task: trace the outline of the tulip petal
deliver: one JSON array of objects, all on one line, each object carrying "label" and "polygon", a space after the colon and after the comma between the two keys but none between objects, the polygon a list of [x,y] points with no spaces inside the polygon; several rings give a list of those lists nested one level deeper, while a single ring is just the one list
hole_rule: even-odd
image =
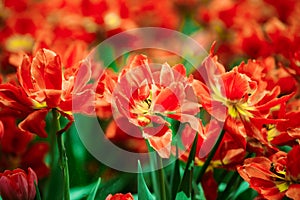
[{"label": "tulip petal", "polygon": [[38,183],[38,181],[36,173],[30,168],[28,168],[27,182],[28,184],[28,199],[34,199],[36,195],[36,191],[34,183],[37,185]]},{"label": "tulip petal", "polygon": [[32,133],[34,133],[41,137],[46,138],[48,135],[45,130],[46,124],[45,120],[44,120],[48,112],[48,109],[42,109],[33,112],[26,117],[19,125],[19,128],[24,131],[28,131]]},{"label": "tulip petal", "polygon": [[299,199],[300,199],[300,184],[292,184],[291,186],[290,184],[288,191],[285,193],[287,197],[291,198],[292,199],[296,199],[294,200]]},{"label": "tulip petal", "polygon": [[291,179],[296,181],[299,180],[300,180],[300,166],[299,168],[300,163],[299,159],[295,159],[299,157],[300,153],[300,146],[295,146],[287,155],[287,165],[286,163],[287,171],[287,176],[291,177]]},{"label": "tulip petal", "polygon": [[164,158],[168,158],[170,157],[171,149],[172,133],[170,129],[163,135],[158,137],[159,136],[144,136],[149,139],[148,140],[151,147],[158,153],[160,157]]}]

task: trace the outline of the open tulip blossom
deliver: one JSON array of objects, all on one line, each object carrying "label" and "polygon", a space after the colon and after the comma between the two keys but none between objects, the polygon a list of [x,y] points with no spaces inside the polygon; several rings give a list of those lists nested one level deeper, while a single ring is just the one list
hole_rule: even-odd
[{"label": "open tulip blossom", "polygon": [[35,1],[31,0],[2,0],[0,4],[0,200],[80,199],[121,200],[238,200],[243,199],[300,200],[300,19],[300,0],[245,0],[241,1],[225,0],[188,0],[164,0],[157,2],[150,0],[76,0]]},{"label": "open tulip blossom", "polygon": [[[162,158],[169,158],[171,151],[172,130],[169,127],[169,123],[163,118],[166,117],[177,120],[183,123],[188,122],[193,129],[202,133],[202,125],[199,119],[195,116],[200,110],[200,105],[196,100],[194,92],[191,83],[194,80],[186,78],[186,72],[183,65],[176,65],[172,68],[166,63],[161,66],[155,66],[148,63],[148,59],[143,55],[136,55],[129,64],[120,74],[117,88],[114,90],[113,101],[118,112],[121,116],[119,117],[128,119],[128,123],[131,123],[141,128],[143,137],[147,139],[152,147],[157,151]],[[117,123],[119,116],[115,116]]]}]

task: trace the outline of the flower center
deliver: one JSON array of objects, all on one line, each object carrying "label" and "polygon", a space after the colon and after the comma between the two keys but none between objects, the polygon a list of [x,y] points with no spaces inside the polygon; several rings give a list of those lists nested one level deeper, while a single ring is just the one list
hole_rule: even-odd
[{"label": "flower center", "polygon": [[47,107],[47,103],[45,101],[41,102],[39,102],[33,99],[31,99],[32,104],[33,102],[33,107],[32,105],[33,109],[42,109]]},{"label": "flower center", "polygon": [[138,115],[143,115],[148,114],[149,110],[151,106],[151,100],[152,99],[148,98],[147,99],[142,101],[136,102],[135,107],[132,112]]},{"label": "flower center", "polygon": [[289,188],[290,182],[286,180],[286,173],[285,169],[279,166],[277,166],[273,163],[271,163],[270,170],[273,174],[273,177],[272,177],[275,182],[276,186],[280,192],[286,191]]},{"label": "flower center", "polygon": [[135,101],[135,105],[131,111],[131,113],[135,115],[137,120],[138,120],[139,125],[144,126],[148,125],[151,121],[149,116],[151,113],[151,109],[150,111],[152,101],[150,95],[147,99],[140,101]]},{"label": "flower center", "polygon": [[267,132],[267,137],[268,141],[272,141],[275,137],[279,135],[281,133],[275,128],[277,127],[273,124],[265,124],[264,127],[266,128]]},{"label": "flower center", "polygon": [[227,98],[223,96],[219,90],[217,88],[213,87],[214,94],[212,94],[213,99],[215,99],[215,100],[223,103],[228,109],[228,115],[229,115],[233,118],[241,118],[247,120],[245,121],[249,121],[250,120],[248,119],[253,117],[253,114],[250,112],[255,110],[255,108],[254,107],[249,105],[247,101],[244,99],[232,100]]},{"label": "flower center", "polygon": [[249,118],[253,117],[253,114],[249,111],[253,111],[254,109],[253,107],[249,106],[247,102],[243,102],[239,101],[236,102],[228,100],[225,103],[228,109],[228,114],[233,118],[239,118],[239,117],[247,120],[248,122]]}]

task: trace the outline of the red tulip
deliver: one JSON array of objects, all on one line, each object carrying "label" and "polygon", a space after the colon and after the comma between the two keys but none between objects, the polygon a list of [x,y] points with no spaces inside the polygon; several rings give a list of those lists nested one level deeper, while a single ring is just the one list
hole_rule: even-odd
[{"label": "red tulip", "polygon": [[183,123],[188,122],[192,129],[196,130],[197,132],[202,133],[202,123],[195,115],[200,111],[198,102],[191,85],[192,79],[187,77],[185,69],[183,65],[175,65],[173,68],[166,63],[160,66],[154,64],[149,62],[147,57],[143,55],[136,55],[131,61],[122,71],[119,76],[117,85],[114,90],[112,100],[116,122],[120,125],[119,120],[127,118],[129,123],[134,125],[142,129],[144,138],[149,140],[149,143],[153,149],[157,151],[162,158],[168,158],[171,152],[172,132],[167,121],[163,118],[165,117],[177,120]]},{"label": "red tulip", "polygon": [[61,100],[62,88],[62,65],[59,56],[55,52],[45,49],[40,49],[37,53],[34,58],[30,58],[29,56],[25,56],[18,70],[18,79],[20,83],[24,90],[27,94],[36,104],[36,108],[47,107],[57,107]]},{"label": "red tulip", "polygon": [[[205,59],[202,65],[208,74],[206,78],[207,85],[199,80],[194,80],[192,84],[197,95],[201,101],[201,104],[205,110],[218,120],[224,122],[226,118],[225,128],[231,135],[239,135],[239,138],[243,138],[247,137],[248,145],[256,154],[271,154],[277,150],[274,146],[270,145],[267,134],[263,135],[261,131],[263,124],[271,124],[278,123],[279,119],[272,119],[272,109],[284,104],[295,94],[293,93],[288,95],[280,96],[280,87],[274,87],[271,91],[267,87],[268,85],[265,79],[266,74],[262,65],[254,60],[250,60],[246,63],[242,63],[238,66],[234,67],[231,71],[226,72],[224,67],[217,60],[217,56],[214,56],[211,52],[211,55]],[[220,77],[220,79],[215,79],[215,77]]]},{"label": "red tulip", "polygon": [[16,169],[11,171],[7,170],[4,171],[4,173],[0,173],[0,194],[2,198],[2,199],[7,200],[11,200],[9,199],[16,200],[20,199],[25,200],[32,200],[36,197],[36,192],[34,182],[38,183],[37,182],[37,177],[34,171],[30,168],[28,168],[28,175],[24,170],[20,169]]},{"label": "red tulip", "polygon": [[120,193],[118,193],[114,195],[111,194],[106,197],[106,200],[134,200],[133,195],[132,197],[131,193],[124,194]]},{"label": "red tulip", "polygon": [[300,186],[299,182],[300,178],[299,161],[298,157],[300,152],[300,146],[294,146],[292,150],[289,153],[281,152],[280,151],[268,158],[266,157],[261,157],[249,158],[244,161],[244,165],[237,168],[238,172],[245,181],[249,182],[251,188],[255,189],[258,193],[266,199],[281,199],[286,196],[292,199],[300,199],[300,192],[299,190]]},{"label": "red tulip", "polygon": [[20,85],[16,86],[15,84],[9,83],[0,85],[0,103],[2,108],[1,113],[4,113],[10,116],[15,115],[23,119],[19,124],[19,128],[23,131],[28,131],[44,138],[48,136],[45,130],[46,123],[44,120],[47,114],[51,109],[56,108],[61,115],[67,118],[69,122],[60,132],[66,131],[72,123],[73,118],[70,112],[72,110],[71,97],[71,92],[73,85],[73,74],[64,68],[59,55],[52,51],[44,48],[37,51],[36,55],[32,57],[27,55],[25,55],[20,66],[18,67],[17,75]]}]

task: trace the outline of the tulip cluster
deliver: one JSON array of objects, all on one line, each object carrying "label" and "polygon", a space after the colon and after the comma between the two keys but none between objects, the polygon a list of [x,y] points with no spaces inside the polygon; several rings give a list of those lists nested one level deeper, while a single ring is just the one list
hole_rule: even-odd
[{"label": "tulip cluster", "polygon": [[[300,199],[300,104],[300,2],[293,0],[245,0],[241,1],[225,0],[200,1],[164,0],[159,2],[130,0],[75,0],[36,1],[32,0],[3,0],[0,4],[0,199],[6,200],[27,199],[101,199],[112,200],[155,199],[205,199],[209,200],[222,199]],[[193,58],[182,58],[172,52],[148,48],[127,52],[112,63],[107,64],[98,58],[117,57],[115,49],[107,47],[99,53],[96,45],[125,31],[143,27],[159,27],[163,30],[174,30],[184,33],[209,52],[204,58],[195,54]],[[103,140],[108,140],[119,149],[136,154],[149,154],[150,173],[142,173],[148,169],[142,160],[136,163],[138,174],[118,171],[92,155],[92,151],[84,146],[78,132],[82,130],[76,126],[76,116],[95,117],[103,130]],[[178,43],[162,33],[157,40],[170,40],[175,47]],[[138,39],[126,32],[129,43],[136,44]],[[198,66],[191,66],[190,60],[197,60]],[[112,156],[111,161],[115,160],[110,149],[104,149]],[[94,139],[99,138],[95,130]]]}]

